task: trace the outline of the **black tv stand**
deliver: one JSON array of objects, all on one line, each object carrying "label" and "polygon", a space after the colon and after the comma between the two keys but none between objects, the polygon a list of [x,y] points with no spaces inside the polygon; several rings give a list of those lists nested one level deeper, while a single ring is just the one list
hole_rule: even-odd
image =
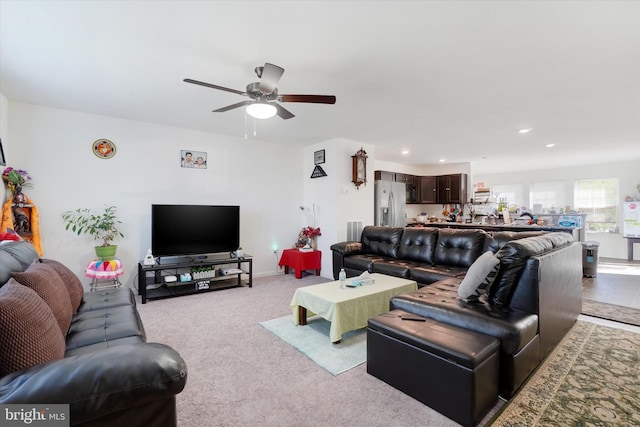
[{"label": "black tv stand", "polygon": [[[248,287],[252,287],[252,256],[238,258],[227,256],[221,257],[209,257],[205,259],[197,259],[193,256],[177,257],[181,262],[161,263],[153,265],[145,265],[141,260],[138,264],[138,293],[141,297],[143,305],[150,299],[157,299],[225,289],[243,286],[243,281]],[[165,280],[171,275],[178,279],[174,281]],[[180,276],[185,274],[191,275],[190,280]],[[242,280],[245,274],[247,279]]]}]

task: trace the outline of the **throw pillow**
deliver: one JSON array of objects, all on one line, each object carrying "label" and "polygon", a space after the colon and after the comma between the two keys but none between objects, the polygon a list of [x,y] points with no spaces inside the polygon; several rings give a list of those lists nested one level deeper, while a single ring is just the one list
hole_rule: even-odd
[{"label": "throw pillow", "polygon": [[58,274],[63,281],[66,287],[70,297],[73,313],[76,313],[82,301],[84,294],[84,289],[78,277],[67,267],[58,261],[50,259],[41,259],[41,262],[53,268]]},{"label": "throw pillow", "polygon": [[487,288],[491,285],[495,278],[500,266],[500,261],[491,251],[487,251],[480,256],[476,260],[469,268],[458,289],[458,294],[460,299],[467,302],[472,302],[477,301],[482,294],[486,292]]},{"label": "throw pillow", "polygon": [[10,278],[7,283],[0,288],[0,349],[0,377],[16,371],[63,358],[65,350],[65,342],[52,311],[46,303],[32,290],[18,283]]},{"label": "throw pillow", "polygon": [[19,283],[32,289],[38,294],[51,309],[59,325],[62,334],[66,335],[70,325],[73,313],[70,297],[65,285],[60,277],[52,267],[40,263],[36,260],[23,272],[16,272],[12,273],[12,277]]}]

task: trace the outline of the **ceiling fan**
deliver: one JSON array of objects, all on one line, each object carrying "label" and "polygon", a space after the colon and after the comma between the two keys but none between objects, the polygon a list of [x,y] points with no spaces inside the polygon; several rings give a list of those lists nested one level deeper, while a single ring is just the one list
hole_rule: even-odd
[{"label": "ceiling fan", "polygon": [[214,110],[212,112],[223,112],[245,106],[248,114],[256,118],[269,118],[276,114],[283,119],[289,119],[296,116],[275,101],[284,102],[315,103],[328,104],[335,104],[337,97],[330,95],[308,95],[278,94],[277,84],[284,72],[284,68],[266,62],[264,66],[255,67],[255,72],[260,81],[247,84],[245,92],[187,78],[183,80],[185,82],[225,91],[249,97],[250,99]]}]

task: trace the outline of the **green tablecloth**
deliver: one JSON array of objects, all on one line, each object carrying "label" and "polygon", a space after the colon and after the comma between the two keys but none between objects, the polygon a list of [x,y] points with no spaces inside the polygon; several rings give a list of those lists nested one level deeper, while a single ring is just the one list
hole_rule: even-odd
[{"label": "green tablecloth", "polygon": [[[309,316],[314,313],[331,322],[330,335],[331,342],[340,341],[343,333],[365,327],[369,318],[389,311],[389,302],[392,297],[401,294],[416,291],[418,286],[415,281],[374,273],[369,276],[375,279],[375,283],[354,288],[340,288],[340,282],[336,281],[298,288],[295,293],[290,304],[295,325],[299,325],[298,306],[306,307]],[[347,283],[351,283],[351,279],[347,279]]]}]

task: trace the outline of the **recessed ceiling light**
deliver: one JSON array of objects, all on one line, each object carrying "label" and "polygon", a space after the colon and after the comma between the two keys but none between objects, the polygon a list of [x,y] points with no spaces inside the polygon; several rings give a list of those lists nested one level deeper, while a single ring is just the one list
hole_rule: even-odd
[{"label": "recessed ceiling light", "polygon": [[401,154],[406,155],[410,153],[409,150],[405,150],[401,151]]},{"label": "recessed ceiling light", "polygon": [[519,129],[518,133],[524,134],[528,133],[533,130],[531,129],[533,128],[522,128],[524,129]]},{"label": "recessed ceiling light", "polygon": [[440,161],[438,162],[444,162],[447,160],[443,158],[438,160]]},{"label": "recessed ceiling light", "polygon": [[554,147],[556,144],[552,143],[548,143],[550,144],[546,144],[545,147],[550,148]]}]

